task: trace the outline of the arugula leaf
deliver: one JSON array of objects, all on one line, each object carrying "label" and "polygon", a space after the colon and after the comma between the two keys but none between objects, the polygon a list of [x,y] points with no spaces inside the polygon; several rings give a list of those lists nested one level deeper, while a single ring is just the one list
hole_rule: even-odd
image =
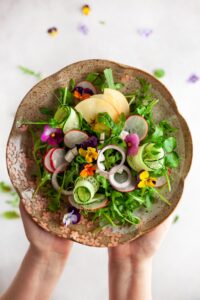
[{"label": "arugula leaf", "polygon": [[13,219],[20,218],[20,216],[18,212],[13,210],[14,211],[6,211],[1,214],[2,217],[6,219]]},{"label": "arugula leaf", "polygon": [[68,87],[61,87],[57,90],[59,94],[59,97],[58,98],[61,105],[62,106],[72,106],[74,104],[74,100],[73,96],[72,91],[70,91]]},{"label": "arugula leaf", "polygon": [[107,128],[111,129],[111,137],[114,137],[119,136],[125,125],[126,118],[125,117],[124,113],[121,113],[117,121],[118,122],[114,122],[108,113],[107,112],[105,113],[99,113],[97,117],[97,121],[100,123],[103,123]]},{"label": "arugula leaf", "polygon": [[9,193],[13,190],[11,185],[9,185],[6,183],[2,181],[0,183],[0,192],[5,193]]},{"label": "arugula leaf", "polygon": [[23,66],[19,66],[18,68],[25,74],[33,76],[37,79],[40,80],[42,79],[42,74],[40,72],[36,72],[28,68]]},{"label": "arugula leaf", "polygon": [[53,117],[54,113],[53,110],[52,110],[47,107],[40,107],[39,109],[40,113],[45,115]]},{"label": "arugula leaf", "polygon": [[178,167],[180,163],[180,159],[178,154],[174,151],[170,153],[165,156],[165,165],[171,168],[176,168]]},{"label": "arugula leaf", "polygon": [[172,223],[174,224],[178,222],[180,218],[179,214],[178,216],[177,214],[174,218]]},{"label": "arugula leaf", "polygon": [[99,73],[93,72],[95,73],[89,73],[86,78],[86,80],[92,83],[95,87],[103,92],[104,89],[106,85],[106,82],[105,77],[103,73]]},{"label": "arugula leaf", "polygon": [[175,137],[170,137],[166,139],[165,139],[163,143],[163,146],[166,152],[169,153],[171,152],[176,148],[177,144]]},{"label": "arugula leaf", "polygon": [[10,205],[14,208],[18,208],[19,207],[20,199],[19,195],[15,192],[14,191],[10,193],[12,197],[11,199],[10,197],[10,199],[5,202]]},{"label": "arugula leaf", "polygon": [[109,170],[119,162],[121,161],[121,154],[117,151],[114,149],[109,149],[104,152],[105,160],[103,162],[105,166],[105,169],[108,170]]}]

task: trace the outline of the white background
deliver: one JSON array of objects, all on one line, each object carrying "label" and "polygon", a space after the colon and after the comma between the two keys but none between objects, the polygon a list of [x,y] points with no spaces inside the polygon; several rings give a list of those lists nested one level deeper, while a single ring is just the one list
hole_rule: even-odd
[{"label": "white background", "polygon": [[[186,81],[192,72],[200,76],[200,0],[186,0],[142,0],[88,1],[92,10],[88,17],[82,15],[80,9],[84,2],[77,0],[31,0],[0,0],[0,180],[9,181],[6,169],[5,156],[6,143],[16,109],[26,92],[37,82],[35,78],[21,73],[18,68],[19,64],[41,72],[45,77],[75,61],[91,58],[104,58],[117,61],[143,69],[151,73],[156,68],[162,68],[166,71],[166,75],[162,80],[171,91],[175,98],[181,112],[188,122],[192,133],[194,145],[194,156],[192,169],[187,179],[182,200],[177,212],[180,216],[180,220],[172,226],[166,239],[154,260],[153,271],[153,300],[200,300],[200,227],[199,222],[200,208],[199,189],[200,147],[199,143],[200,117],[200,80],[193,84]],[[69,262],[55,291],[53,299],[84,300],[98,300],[107,299],[107,253],[106,249],[91,248],[75,244]],[[23,230],[21,220],[11,221],[0,219],[0,293],[8,286],[17,270],[28,245]],[[59,31],[58,36],[53,38],[46,33],[47,29],[55,25]],[[138,29],[152,29],[153,33],[147,38],[138,34]],[[76,28],[81,24],[85,24],[89,30],[88,35],[84,35]],[[5,208],[4,199],[1,195],[0,208],[2,212]],[[105,21],[105,25],[99,24],[100,20]]]}]

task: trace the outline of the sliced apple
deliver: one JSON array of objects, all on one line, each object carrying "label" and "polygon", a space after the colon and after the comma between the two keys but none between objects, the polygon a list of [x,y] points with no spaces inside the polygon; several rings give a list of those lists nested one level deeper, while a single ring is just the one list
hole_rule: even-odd
[{"label": "sliced apple", "polygon": [[129,115],[130,111],[128,102],[125,96],[120,92],[116,90],[108,88],[105,88],[104,91],[104,97],[106,101],[115,107],[119,114],[122,113],[124,113],[126,117],[127,116]]},{"label": "sliced apple", "polygon": [[109,103],[103,100],[98,98],[98,97],[93,96],[83,101],[82,101],[75,106],[76,111],[78,111],[89,124],[93,123],[95,121],[96,117],[98,114],[99,113],[107,112],[113,120],[116,120],[118,116],[118,113],[116,109]]}]

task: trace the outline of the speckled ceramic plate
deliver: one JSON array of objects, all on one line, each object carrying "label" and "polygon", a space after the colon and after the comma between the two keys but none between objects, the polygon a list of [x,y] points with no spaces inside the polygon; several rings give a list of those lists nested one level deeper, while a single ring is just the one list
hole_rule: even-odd
[{"label": "speckled ceramic plate", "polygon": [[[13,126],[9,138],[7,148],[7,165],[9,174],[12,182],[22,200],[27,211],[35,221],[44,229],[61,237],[67,238],[86,245],[100,247],[111,247],[134,239],[149,231],[162,222],[171,214],[177,205],[181,197],[184,185],[184,180],[190,168],[192,157],[192,142],[190,133],[187,125],[184,119],[179,113],[175,102],[172,96],[162,83],[144,71],[117,63],[105,60],[86,60],[70,65],[53,75],[43,80],[31,89],[22,101],[17,111]],[[123,227],[115,229],[109,227],[99,232],[96,228],[96,224],[82,217],[78,224],[65,227],[61,222],[63,214],[66,213],[66,208],[65,203],[57,213],[52,213],[47,210],[47,200],[40,194],[33,198],[32,197],[36,184],[33,178],[34,163],[32,155],[32,141],[29,133],[25,127],[19,127],[19,121],[23,119],[35,121],[41,119],[41,115],[38,108],[42,106],[54,107],[57,104],[53,93],[56,88],[68,85],[70,79],[73,78],[77,81],[82,81],[89,72],[100,72],[108,67],[112,68],[115,80],[125,84],[123,92],[128,92],[132,91],[138,87],[137,77],[142,77],[152,84],[152,90],[156,97],[160,100],[154,111],[154,118],[158,121],[164,118],[169,120],[175,127],[179,128],[177,135],[178,146],[177,150],[181,157],[181,161],[180,168],[174,172],[174,177],[172,185],[172,191],[168,193],[166,187],[162,187],[162,193],[166,195],[171,202],[171,206],[167,206],[163,202],[159,201],[154,205],[151,213],[141,212],[142,221],[139,226]]]}]

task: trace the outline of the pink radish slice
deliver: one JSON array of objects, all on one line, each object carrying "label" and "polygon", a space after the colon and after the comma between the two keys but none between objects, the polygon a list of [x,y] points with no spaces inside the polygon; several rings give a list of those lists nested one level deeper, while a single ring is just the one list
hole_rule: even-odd
[{"label": "pink radish slice", "polygon": [[69,196],[68,198],[68,202],[69,201],[71,205],[78,209],[83,210],[93,211],[107,206],[109,202],[107,198],[106,198],[100,202],[101,201],[94,202],[90,204],[84,206],[82,205],[77,204],[74,200],[73,196]]},{"label": "pink radish slice", "polygon": [[166,182],[166,177],[164,176],[160,177],[157,178],[155,187],[161,187],[165,185],[167,181]]},{"label": "pink radish slice", "polygon": [[148,132],[148,124],[144,117],[143,117],[139,115],[132,115],[128,117],[125,123],[125,125],[124,130],[129,132],[130,133],[136,133],[139,137],[141,142],[146,136]]},{"label": "pink radish slice", "polygon": [[45,169],[49,172],[52,173],[56,170],[52,167],[50,158],[52,153],[55,149],[56,148],[51,148],[46,154],[43,161]]},{"label": "pink radish slice", "polygon": [[[106,175],[107,174],[112,174],[116,172],[117,170],[121,168],[125,161],[126,157],[125,151],[120,147],[115,145],[109,145],[105,147],[99,152],[97,163],[98,170]],[[107,149],[112,149],[116,150],[121,153],[122,156],[121,161],[118,165],[114,166],[110,171],[106,171],[103,162],[105,158],[104,154],[103,154]]]},{"label": "pink radish slice", "polygon": [[66,154],[64,149],[62,148],[56,148],[51,152],[50,157],[50,163],[53,170],[54,168],[54,171],[61,165],[65,162],[65,154]]},{"label": "pink radish slice", "polygon": [[74,145],[78,145],[82,143],[88,139],[89,138],[88,134],[82,131],[78,130],[70,130],[65,133],[64,141],[65,145],[69,148],[72,148],[76,146]]},{"label": "pink radish slice", "polygon": [[94,94],[98,93],[97,92],[96,88],[95,87],[91,82],[87,81],[83,81],[79,82],[77,85],[76,83],[76,87],[82,87],[84,89],[90,89],[93,93]]},{"label": "pink radish slice", "polygon": [[[53,186],[55,190],[59,191],[61,187],[60,186],[58,183],[57,179],[57,175],[61,172],[62,172],[66,169],[68,165],[67,163],[64,163],[58,167],[54,172],[52,176],[51,183],[52,181],[52,186]],[[64,195],[72,195],[73,193],[72,189],[71,191],[66,190],[62,190],[61,194],[62,193]]]}]

